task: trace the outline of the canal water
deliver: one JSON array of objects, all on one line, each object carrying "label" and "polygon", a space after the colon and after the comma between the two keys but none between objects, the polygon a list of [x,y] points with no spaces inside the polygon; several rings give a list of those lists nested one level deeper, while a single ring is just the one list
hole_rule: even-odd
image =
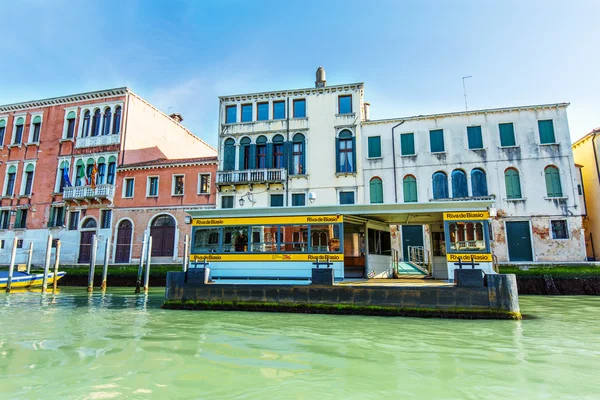
[{"label": "canal water", "polygon": [[600,297],[521,297],[521,308],[526,317],[523,321],[484,321],[232,312],[167,311],[160,309],[163,290],[154,290],[149,296],[133,295],[131,289],[110,289],[106,295],[97,292],[89,297],[83,288],[65,288],[59,294],[21,293],[0,296],[0,398],[19,399],[200,398],[270,399],[278,398],[341,399],[423,398],[440,399],[600,399]]}]

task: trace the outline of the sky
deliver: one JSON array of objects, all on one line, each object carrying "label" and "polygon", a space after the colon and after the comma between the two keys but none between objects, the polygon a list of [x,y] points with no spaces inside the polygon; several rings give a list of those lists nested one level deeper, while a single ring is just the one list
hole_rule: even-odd
[{"label": "sky", "polygon": [[329,85],[365,82],[365,100],[371,103],[371,120],[465,110],[462,77],[473,76],[465,81],[469,110],[570,101],[568,112],[572,141],[600,126],[600,1],[561,0],[383,1],[241,0],[152,1],[148,0],[92,1],[0,0],[1,29],[0,38],[0,105],[97,90],[126,86],[166,113],[177,112],[183,114],[185,127],[215,147],[218,137],[218,96],[286,89],[313,87],[317,67],[324,66]]}]

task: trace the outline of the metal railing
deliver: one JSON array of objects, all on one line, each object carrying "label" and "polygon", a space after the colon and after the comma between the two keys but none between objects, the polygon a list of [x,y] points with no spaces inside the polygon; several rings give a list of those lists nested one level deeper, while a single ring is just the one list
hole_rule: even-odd
[{"label": "metal railing", "polygon": [[286,180],[287,171],[281,167],[277,169],[258,169],[234,171],[217,171],[217,184],[261,183],[269,183],[282,182]]},{"label": "metal railing", "polygon": [[426,251],[423,246],[408,246],[409,258],[409,262],[411,263],[424,272],[430,275],[432,274],[432,262],[429,251]]},{"label": "metal railing", "polygon": [[99,146],[104,146],[118,144],[120,143],[120,134],[112,134],[110,135],[91,136],[85,137],[77,137],[75,145],[76,148],[83,148]]},{"label": "metal railing", "polygon": [[105,198],[112,199],[114,196],[115,186],[111,184],[101,184],[93,188],[90,186],[83,186],[65,187],[63,194],[63,199],[68,200],[80,200],[96,198]]}]

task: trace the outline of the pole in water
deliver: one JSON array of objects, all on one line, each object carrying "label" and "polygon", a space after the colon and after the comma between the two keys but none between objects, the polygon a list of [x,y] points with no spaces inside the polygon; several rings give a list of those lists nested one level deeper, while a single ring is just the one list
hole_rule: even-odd
[{"label": "pole in water", "polygon": [[97,240],[98,240],[96,235],[93,235],[91,246],[91,255],[89,271],[88,282],[88,286],[87,290],[89,293],[93,292],[93,284],[95,269],[97,249]]},{"label": "pole in water", "polygon": [[6,293],[10,293],[11,289],[14,270],[15,261],[16,257],[16,251],[17,247],[18,239],[19,238],[15,237],[13,243],[13,245],[11,255],[8,277],[6,289]]},{"label": "pole in water", "polygon": [[55,261],[53,275],[53,293],[56,292],[58,279],[57,280],[59,266],[60,258],[61,240],[60,242],[60,238],[57,242],[55,254]]},{"label": "pole in water", "polygon": [[149,288],[149,278],[150,272],[151,258],[152,240],[152,236],[149,236],[148,239],[147,251],[146,260],[146,267],[144,281],[144,291],[147,292]]},{"label": "pole in water", "polygon": [[182,269],[183,272],[187,272],[188,266],[188,259],[189,239],[189,235],[185,235],[184,246],[183,262]]},{"label": "pole in water", "polygon": [[50,267],[50,266],[52,243],[53,240],[52,235],[48,235],[45,262],[44,267],[44,271],[42,289],[42,293],[47,293],[48,278]]},{"label": "pole in water", "polygon": [[107,274],[108,266],[109,252],[111,241],[110,237],[108,237],[105,243],[104,261],[103,264],[102,279],[101,288],[102,290],[106,290],[107,284]]},{"label": "pole in water", "polygon": [[140,258],[138,270],[136,284],[135,293],[140,293],[141,283],[144,263],[144,259],[146,251],[147,245],[147,240],[148,236],[147,232],[145,232],[140,255]]},{"label": "pole in water", "polygon": [[27,271],[26,269],[27,274],[30,274],[31,266],[32,262],[33,250],[33,240],[30,244],[28,253],[27,266]]}]

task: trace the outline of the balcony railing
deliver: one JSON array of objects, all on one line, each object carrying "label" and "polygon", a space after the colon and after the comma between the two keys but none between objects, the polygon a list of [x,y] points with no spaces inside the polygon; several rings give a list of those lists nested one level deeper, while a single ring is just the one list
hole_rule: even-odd
[{"label": "balcony railing", "polygon": [[110,184],[104,184],[98,185],[94,188],[90,186],[84,186],[66,187],[64,188],[63,197],[64,200],[85,201],[97,200],[106,199],[112,200],[114,198],[115,186]]},{"label": "balcony railing", "polygon": [[83,148],[99,146],[104,146],[118,144],[120,143],[120,134],[112,134],[110,135],[91,136],[85,137],[80,137],[76,138],[76,142],[75,147],[78,148]]},{"label": "balcony railing", "polygon": [[217,185],[247,184],[258,183],[281,183],[285,181],[287,173],[285,169],[255,169],[251,170],[231,171],[217,171]]}]

